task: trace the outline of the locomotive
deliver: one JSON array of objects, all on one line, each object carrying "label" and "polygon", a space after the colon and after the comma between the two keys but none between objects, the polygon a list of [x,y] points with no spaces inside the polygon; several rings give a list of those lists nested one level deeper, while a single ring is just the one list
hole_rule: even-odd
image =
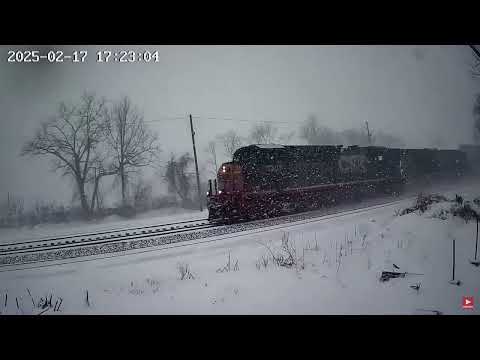
[{"label": "locomotive", "polygon": [[462,176],[467,168],[467,158],[465,152],[457,150],[417,149],[401,149],[376,146],[308,145],[263,145],[259,144],[241,147],[234,153],[232,161],[222,164],[214,181],[210,180],[207,201],[209,213],[209,220],[228,222],[273,217],[288,213],[312,210],[348,199],[355,200],[369,194],[379,193],[396,194],[400,193],[406,183],[424,176]]}]

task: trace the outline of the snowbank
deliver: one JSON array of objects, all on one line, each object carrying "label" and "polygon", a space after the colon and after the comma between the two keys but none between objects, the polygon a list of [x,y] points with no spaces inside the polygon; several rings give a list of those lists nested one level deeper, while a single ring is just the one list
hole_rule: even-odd
[{"label": "snowbank", "polygon": [[116,215],[112,215],[98,221],[94,220],[88,222],[74,221],[76,222],[57,224],[40,224],[32,228],[25,227],[18,229],[12,228],[0,229],[0,243],[11,243],[21,241],[35,240],[49,237],[60,236],[65,236],[77,234],[112,230],[113,231],[133,227],[137,227],[162,224],[190,220],[203,219],[208,217],[208,212],[205,208],[204,211],[194,211],[178,208],[165,208],[167,209],[152,210],[138,215],[132,219],[126,219]]},{"label": "snowbank", "polygon": [[[398,217],[399,211],[412,204],[411,200],[382,208],[304,223],[290,225],[286,228],[265,230],[221,236],[165,249],[155,248],[147,252],[86,261],[81,259],[74,263],[0,273],[0,310],[3,314],[40,313],[42,308],[37,306],[41,298],[52,299],[52,308],[44,314],[430,314],[436,311],[446,314],[479,314],[478,306],[472,310],[464,310],[461,306],[463,296],[475,296],[479,302],[480,270],[468,262],[474,257],[475,241],[475,222],[466,223],[462,218],[448,216],[445,220],[431,216],[434,212],[452,205],[448,202],[436,203],[423,214],[413,213]],[[382,271],[395,271],[423,274],[412,275],[383,282],[379,281]],[[462,282],[460,286],[451,285],[452,239],[456,239],[456,278]],[[468,199],[480,193],[480,186],[456,191]],[[282,250],[282,238],[296,253],[292,264],[286,251]],[[191,275],[180,281],[181,269],[185,270],[186,264]],[[59,312],[52,309],[61,299],[62,303]],[[454,199],[455,191],[442,194]],[[8,292],[8,305],[4,307],[5,296]]]}]

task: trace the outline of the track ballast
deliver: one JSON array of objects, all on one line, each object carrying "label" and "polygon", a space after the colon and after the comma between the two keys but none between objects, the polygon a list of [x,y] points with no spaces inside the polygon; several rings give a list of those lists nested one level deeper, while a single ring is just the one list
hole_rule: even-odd
[{"label": "track ballast", "polygon": [[16,251],[5,253],[0,252],[0,267],[8,267],[12,265],[18,265],[69,259],[88,256],[96,256],[104,254],[134,250],[183,242],[230,234],[245,231],[249,231],[261,228],[291,223],[316,218],[335,215],[340,217],[344,213],[353,213],[367,211],[375,208],[388,206],[410,198],[409,196],[366,206],[365,205],[354,208],[337,210],[333,208],[314,211],[243,223],[227,225],[204,224],[201,228],[193,227],[171,231],[164,231],[159,233],[131,235],[122,238],[93,240],[85,242],[57,245],[53,247],[40,247],[28,249],[20,249]]}]

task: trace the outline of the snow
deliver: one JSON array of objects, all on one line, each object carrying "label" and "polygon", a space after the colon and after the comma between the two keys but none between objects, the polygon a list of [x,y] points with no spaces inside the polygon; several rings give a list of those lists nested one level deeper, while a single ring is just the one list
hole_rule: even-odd
[{"label": "snow", "polygon": [[[59,298],[63,299],[60,311],[49,310],[45,314],[427,314],[435,310],[447,314],[479,314],[480,269],[468,263],[474,256],[476,223],[449,216],[446,220],[431,217],[442,208],[449,209],[452,203],[439,203],[423,214],[412,213],[402,216],[395,216],[397,211],[411,205],[413,200],[406,200],[387,206],[291,224],[219,236],[135,252],[113,254],[108,258],[81,258],[74,262],[57,262],[21,270],[0,267],[0,311],[4,314],[37,314],[43,309],[33,308],[27,287],[37,302],[40,298],[52,295],[52,307]],[[270,252],[279,253],[284,233],[295,244],[297,255],[305,258],[292,268],[282,267],[270,263],[265,267],[260,263]],[[455,191],[443,192],[449,199],[458,193],[470,200],[480,194],[480,186],[475,184]],[[401,268],[397,271],[424,274],[395,279],[381,283],[379,279],[382,271],[396,271],[393,264]],[[452,239],[456,239],[456,278],[462,282],[461,286],[451,285]],[[463,310],[461,306],[463,296],[475,296],[476,303],[474,310]],[[179,264],[188,264],[194,278],[180,281]],[[229,253],[231,261],[231,271],[218,271],[226,267]],[[418,283],[421,288],[417,291],[409,287]],[[8,305],[4,307],[5,293],[8,293]],[[89,294],[90,307],[86,303],[86,290]],[[238,260],[238,271],[232,269]],[[19,310],[16,306],[15,297],[19,302]]]},{"label": "snow", "polygon": [[24,227],[19,229],[11,228],[4,228],[0,229],[0,243],[13,243],[23,241],[34,240],[51,237],[72,235],[95,232],[120,230],[133,227],[149,226],[190,220],[205,219],[208,217],[208,212],[205,208],[202,212],[177,208],[165,208],[167,209],[152,210],[138,215],[134,218],[130,219],[126,219],[116,215],[109,216],[101,220],[85,222],[77,221],[69,223],[51,224],[40,224],[32,228]]},{"label": "snow", "polygon": [[256,147],[264,149],[280,149],[285,147],[283,145],[269,144],[257,144]]}]

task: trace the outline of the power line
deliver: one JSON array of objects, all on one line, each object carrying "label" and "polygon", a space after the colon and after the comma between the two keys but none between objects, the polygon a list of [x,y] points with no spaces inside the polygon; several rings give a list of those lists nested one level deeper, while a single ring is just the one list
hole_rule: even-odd
[{"label": "power line", "polygon": [[[257,123],[263,123],[284,124],[288,125],[297,124],[303,124],[305,121],[291,121],[271,120],[249,119],[240,118],[224,117],[200,116],[192,116],[193,119],[208,120],[221,120],[238,122]],[[166,120],[169,121],[188,120],[186,115],[185,117],[179,116],[164,116],[158,117],[154,120],[149,120],[145,121],[146,123],[155,122],[162,122]]]},{"label": "power line", "polygon": [[161,117],[156,117],[156,119],[154,120],[146,120],[144,121],[145,123],[156,122],[170,121],[185,120],[187,119],[187,117],[175,116],[159,116]]},{"label": "power line", "polygon": [[194,118],[203,119],[208,119],[223,120],[240,122],[244,122],[265,123],[273,123],[277,124],[281,123],[286,124],[301,124],[305,122],[303,121],[291,121],[271,120],[250,119],[237,118],[227,117],[211,117],[193,116]]}]

